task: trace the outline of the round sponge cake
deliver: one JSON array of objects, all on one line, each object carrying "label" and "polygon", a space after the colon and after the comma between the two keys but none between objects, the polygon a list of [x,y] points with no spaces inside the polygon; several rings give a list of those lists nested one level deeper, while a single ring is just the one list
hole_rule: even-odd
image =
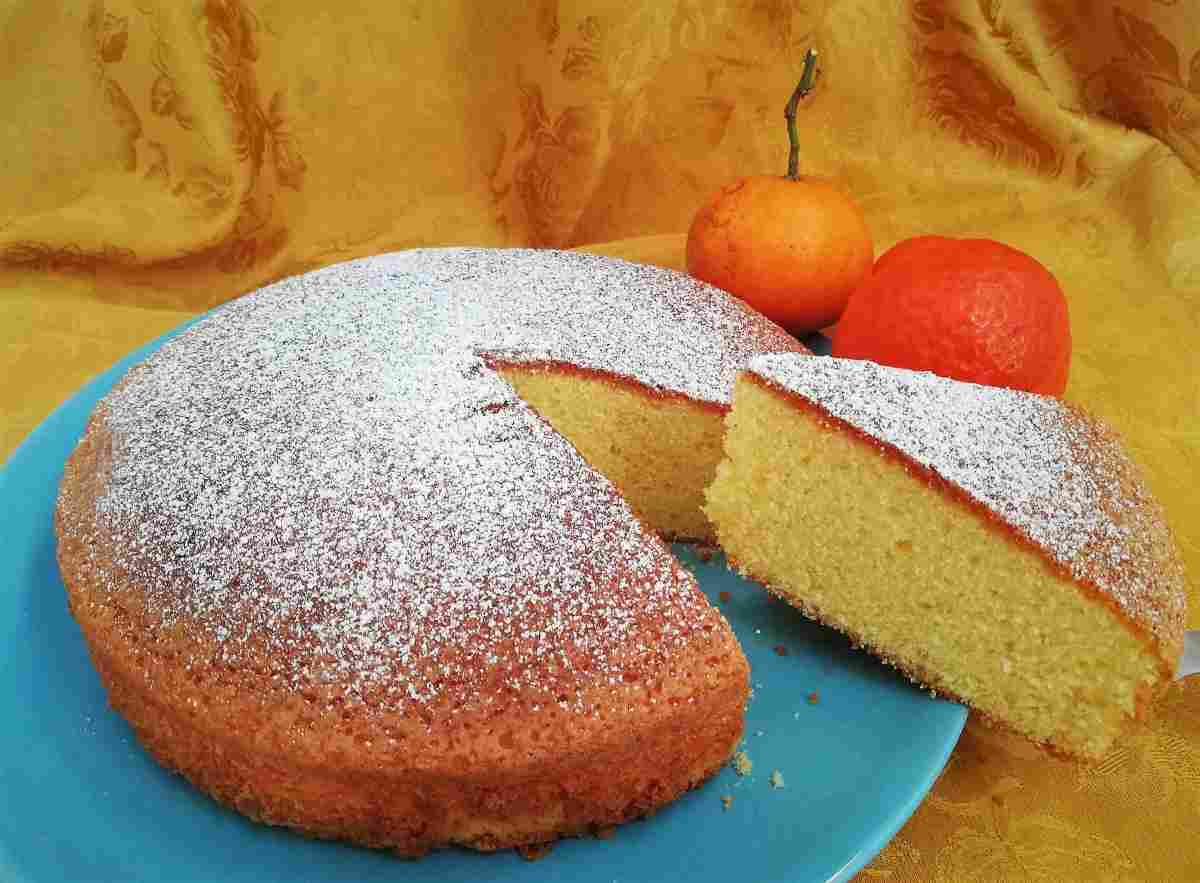
[{"label": "round sponge cake", "polygon": [[683,403],[721,420],[736,372],[758,353],[802,349],[783,332],[724,294],[673,272],[568,252],[419,250],[352,262],[281,282],[227,305],[168,343],[128,374],[96,410],[65,471],[56,517],[60,564],[70,603],[113,704],[153,755],[220,800],[259,820],[412,855],[451,842],[484,849],[541,842],[644,815],[710,775],[728,758],[741,732],[749,669],[726,622],[616,489],[496,371],[572,366],[577,411],[616,389],[642,396],[648,408]]}]

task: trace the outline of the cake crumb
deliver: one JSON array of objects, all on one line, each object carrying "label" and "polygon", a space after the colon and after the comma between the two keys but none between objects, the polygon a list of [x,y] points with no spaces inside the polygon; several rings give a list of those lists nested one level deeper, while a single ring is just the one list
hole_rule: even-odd
[{"label": "cake crumb", "polygon": [[694,548],[696,556],[701,561],[707,563],[713,559],[717,548],[708,544],[697,543]]},{"label": "cake crumb", "polygon": [[807,702],[811,705],[817,705],[820,699],[819,691],[814,690],[807,695]]},{"label": "cake crumb", "polygon": [[786,646],[781,644],[778,644],[773,648],[775,653],[779,656],[783,657],[788,655],[788,650]]},{"label": "cake crumb", "polygon": [[615,836],[617,829],[615,825],[609,825],[598,828],[594,831],[594,835],[597,839],[606,840],[610,840]]},{"label": "cake crumb", "polygon": [[727,591],[721,591],[718,593],[719,599],[723,602],[727,602],[731,600],[731,594]]},{"label": "cake crumb", "polygon": [[753,769],[753,764],[746,751],[739,751],[734,755],[732,763],[735,773],[740,777],[744,777],[751,774]]},{"label": "cake crumb", "polygon": [[721,795],[720,799],[723,806],[723,811],[728,811],[731,807],[734,801],[734,796],[730,794]]},{"label": "cake crumb", "polygon": [[527,844],[515,847],[516,852],[526,861],[531,862],[539,860],[545,857],[553,850],[554,845],[553,841],[545,843]]},{"label": "cake crumb", "polygon": [[781,789],[785,788],[785,782],[783,777],[779,770],[775,770],[771,774],[769,781],[771,787],[775,789]]}]

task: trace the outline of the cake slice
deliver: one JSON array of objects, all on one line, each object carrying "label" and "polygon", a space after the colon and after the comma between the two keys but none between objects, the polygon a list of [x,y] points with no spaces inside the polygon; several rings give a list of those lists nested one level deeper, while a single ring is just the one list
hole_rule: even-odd
[{"label": "cake slice", "polygon": [[1106,753],[1126,720],[1142,715],[1149,699],[1171,679],[1180,654],[1186,611],[1183,565],[1160,510],[1111,428],[1056,399],[855,361],[780,354],[757,357],[736,382],[723,459],[707,495],[706,510],[732,563],[808,615],[844,632],[920,683],[965,701],[988,717],[1064,755],[1092,759]]}]

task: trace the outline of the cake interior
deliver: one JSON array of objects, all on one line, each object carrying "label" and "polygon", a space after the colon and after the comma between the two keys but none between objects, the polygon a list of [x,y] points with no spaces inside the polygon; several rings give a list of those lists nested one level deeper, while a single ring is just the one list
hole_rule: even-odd
[{"label": "cake interior", "polygon": [[602,374],[556,365],[503,364],[494,366],[517,393],[575,447],[590,465],[613,482],[644,525],[666,537],[711,542],[716,534],[702,509],[705,487],[711,482],[723,453],[724,408],[679,397],[655,394],[639,385]]},{"label": "cake interior", "polygon": [[964,699],[984,713],[1068,754],[1096,758],[1108,748],[1124,720],[1137,712],[1140,694],[1159,679],[1159,660],[1107,607],[1089,600],[1048,565],[1040,554],[1013,541],[982,515],[964,516],[964,504],[900,466],[896,457],[831,424],[830,419],[794,397],[743,374],[736,383],[725,443],[727,453],[708,492],[706,511],[716,525],[719,543],[743,572],[763,582],[814,617],[849,634],[920,681]]}]

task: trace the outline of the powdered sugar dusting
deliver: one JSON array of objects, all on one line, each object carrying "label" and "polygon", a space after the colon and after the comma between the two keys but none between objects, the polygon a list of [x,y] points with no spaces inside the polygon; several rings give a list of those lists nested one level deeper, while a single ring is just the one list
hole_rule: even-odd
[{"label": "powdered sugar dusting", "polygon": [[1175,642],[1181,636],[1186,610],[1182,568],[1158,504],[1149,495],[1136,469],[1110,428],[1056,399],[1002,388],[958,382],[934,375],[880,366],[868,361],[765,355],[752,360],[750,370],[762,379],[806,399],[834,417],[898,450],[983,505],[1078,579],[1104,592],[1129,616],[1152,631],[1161,642]]},{"label": "powdered sugar dusting", "polygon": [[618,684],[638,659],[658,658],[697,633],[726,627],[659,539],[645,534],[620,497],[485,364],[482,353],[517,360],[556,360],[622,375],[655,389],[724,404],[736,372],[756,353],[799,348],[793,340],[725,295],[675,272],[559,251],[417,250],[346,263],[278,283],[227,305],[169,343],[127,377],[97,410],[112,441],[111,470],[90,524],[67,527],[120,537],[103,583],[133,572],[151,592],[156,627],[197,629],[216,645],[220,663],[233,665],[264,645],[289,663],[278,676],[297,689],[336,682],[378,704],[469,704],[485,683],[541,692],[566,708],[577,699],[560,688],[596,678]]}]

